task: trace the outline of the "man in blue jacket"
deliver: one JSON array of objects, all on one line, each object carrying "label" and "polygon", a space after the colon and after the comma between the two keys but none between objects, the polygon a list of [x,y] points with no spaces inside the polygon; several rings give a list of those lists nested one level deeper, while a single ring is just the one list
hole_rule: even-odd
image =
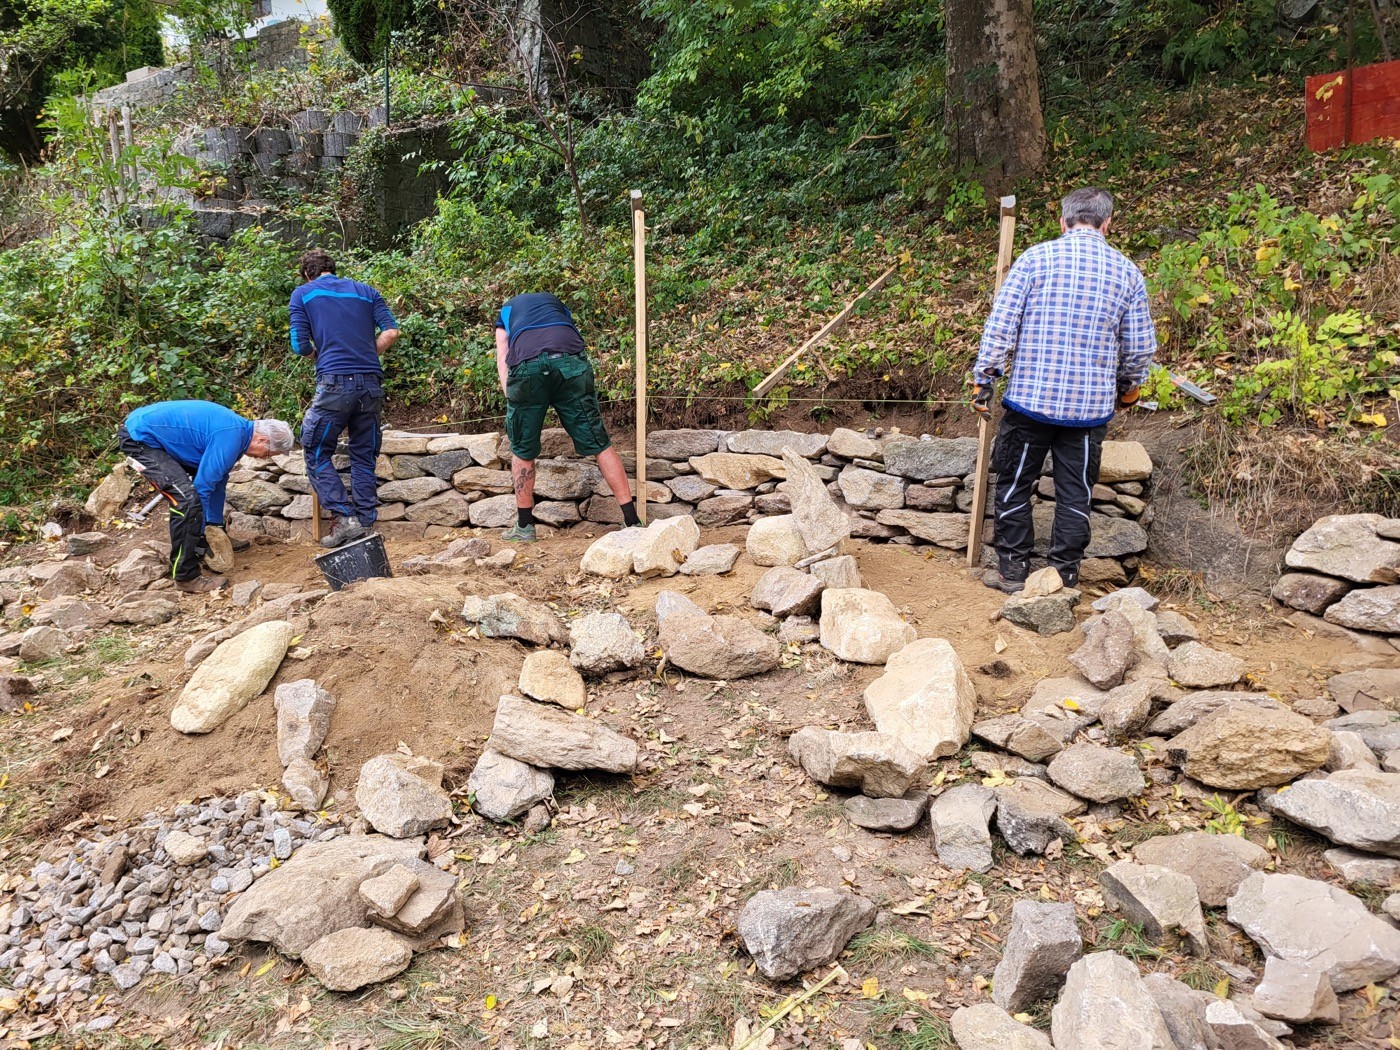
[{"label": "man in blue jacket", "polygon": [[1113,199],[1106,190],[1090,187],[1073,191],[1062,200],[1061,237],[1030,247],[1011,268],[985,325],[974,373],[974,411],[988,415],[996,381],[1011,367],[991,466],[997,477],[993,507],[998,568],[983,579],[988,586],[1012,594],[1024,587],[1035,542],[1031,497],[1048,455],[1053,456],[1054,518],[1046,559],[1069,587],[1077,586],[1082,558],[1091,538],[1091,493],[1099,475],[1102,442],[1113,414],[1134,405],[1155,353],[1156,339],[1144,278],[1134,263],[1108,244],[1106,237],[1113,213]]},{"label": "man in blue jacket", "polygon": [[[290,297],[291,348],[298,355],[311,357],[316,370],[316,393],[303,421],[302,439],[308,475],[321,504],[333,516],[333,530],[320,542],[334,548],[364,536],[377,520],[377,482],[375,466],[380,446],[380,414],[383,404],[381,355],[398,339],[398,325],[380,293],[368,285],[336,276],[336,262],[325,252],[316,248],[302,255],[299,269],[304,283],[295,289]],[[341,433],[348,432],[353,509],[342,480],[332,461]]]},{"label": "man in blue jacket", "polygon": [[224,529],[225,490],[229,474],[243,454],[263,459],[290,451],[294,439],[289,425],[277,419],[251,421],[222,406],[202,400],[160,402],[133,410],[118,429],[120,451],[135,463],[136,468],[170,503],[171,574],[179,591],[204,593],[220,589],[226,581],[201,574],[201,563],[211,551],[226,560],[221,568],[231,568],[232,545]]}]

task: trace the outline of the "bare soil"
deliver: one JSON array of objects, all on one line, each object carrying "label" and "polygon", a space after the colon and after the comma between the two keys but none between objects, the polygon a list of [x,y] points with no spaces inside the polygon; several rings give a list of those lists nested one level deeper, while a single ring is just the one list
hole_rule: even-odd
[{"label": "bare soil", "polygon": [[[467,808],[464,786],[503,692],[512,691],[527,649],[515,642],[472,638],[457,615],[463,595],[514,591],[552,604],[562,614],[614,606],[647,631],[656,594],[672,587],[709,609],[752,616],[746,600],[761,570],[744,560],[730,576],[613,582],[579,575],[577,558],[602,528],[582,525],[524,549],[512,570],[362,582],[318,603],[273,684],[312,676],[339,698],[325,752],[333,780],[324,820],[351,820],[355,778],[364,759],[402,746],[445,762],[460,799],[460,824],[430,847],[452,853],[464,885],[470,925],[465,947],[428,953],[394,983],[350,997],[324,992],[294,963],[250,948],[223,961],[198,985],[154,984],[95,1009],[120,1016],[112,1033],[79,1037],[73,1026],[95,1012],[90,1005],[10,1019],[36,1045],[435,1047],[732,1047],[737,1023],[757,1026],[802,985],[773,986],[755,974],[733,935],[740,907],[756,890],[788,884],[846,886],[880,903],[882,919],[840,959],[843,974],[776,1024],[774,1047],[948,1047],[945,1018],[960,1005],[983,1000],[1015,899],[1031,897],[1075,902],[1090,948],[1113,947],[1203,988],[1216,988],[1233,964],[1261,970],[1255,949],[1219,915],[1210,916],[1211,953],[1203,961],[1145,944],[1104,910],[1096,873],[1143,839],[1235,813],[1284,869],[1335,880],[1313,837],[1264,819],[1247,794],[1212,800],[1180,787],[1153,750],[1138,751],[1153,785],[1139,803],[1095,809],[1082,825],[1083,841],[1050,858],[1003,855],[987,876],[949,872],[938,865],[926,827],[907,835],[872,834],[848,824],[836,794],[811,781],[786,758],[785,736],[806,725],[869,729],[861,692],[880,670],[842,665],[816,646],[788,652],[783,671],[731,684],[691,679],[670,669],[594,683],[589,712],[644,743],[644,770],[635,777],[561,776],[555,825],[538,836],[484,822]],[[41,669],[46,683],[35,709],[8,717],[0,817],[6,875],[21,876],[44,845],[101,819],[120,821],[191,798],[278,786],[271,689],[214,733],[186,738],[167,719],[187,675],[182,654],[194,638],[243,614],[222,598],[179,597],[184,614],[163,628],[118,628],[65,666]],[[1003,597],[977,584],[949,552],[894,544],[859,544],[857,558],[867,585],[887,593],[923,636],[948,638],[975,680],[984,714],[1017,708],[1040,679],[1068,675],[1078,633],[1045,638],[992,619]],[[1317,696],[1330,673],[1393,660],[1288,625],[1268,603],[1225,605],[1200,588],[1174,591],[1176,605],[1211,643],[1244,658],[1250,685],[1292,700]],[[1299,1030],[1297,1046],[1385,1046],[1399,1036],[1392,990],[1346,996],[1341,1029]],[[260,544],[240,557],[234,580],[319,587],[313,547]],[[393,564],[446,546],[442,540],[388,543]],[[963,753],[932,770],[935,784],[976,776]],[[131,530],[96,558],[108,565],[151,532]],[[708,530],[702,542],[743,542],[744,528]]]}]

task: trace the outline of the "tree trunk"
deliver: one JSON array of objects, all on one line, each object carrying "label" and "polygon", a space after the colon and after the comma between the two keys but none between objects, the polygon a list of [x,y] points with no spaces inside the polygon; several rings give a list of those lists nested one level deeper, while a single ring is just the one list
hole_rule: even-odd
[{"label": "tree trunk", "polygon": [[1000,196],[1017,178],[1040,172],[1045,160],[1045,131],[1039,96],[1038,71],[1031,0],[949,0],[945,7],[947,66],[946,125],[956,165],[971,165],[983,182]]}]

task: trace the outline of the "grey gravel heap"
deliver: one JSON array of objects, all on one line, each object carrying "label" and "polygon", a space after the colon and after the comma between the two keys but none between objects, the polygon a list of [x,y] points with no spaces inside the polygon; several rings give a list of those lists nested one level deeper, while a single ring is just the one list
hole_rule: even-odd
[{"label": "grey gravel heap", "polygon": [[[245,890],[305,843],[338,838],[342,828],[300,819],[254,794],[177,806],[171,815],[149,814],[133,828],[95,828],[55,860],[41,861],[0,912],[0,930],[6,930],[0,967],[13,972],[10,994],[42,1008],[70,999],[130,990],[150,974],[175,977],[201,973],[230,947],[216,936],[231,895]],[[169,837],[173,845],[181,863],[164,848]],[[201,841],[204,852],[191,848],[190,838]]]}]

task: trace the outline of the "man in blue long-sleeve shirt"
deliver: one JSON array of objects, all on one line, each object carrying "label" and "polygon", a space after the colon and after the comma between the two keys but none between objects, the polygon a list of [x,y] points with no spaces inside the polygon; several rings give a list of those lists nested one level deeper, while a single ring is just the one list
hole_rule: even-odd
[{"label": "man in blue long-sleeve shirt", "polygon": [[988,414],[995,383],[1011,362],[1011,374],[1002,399],[1004,410],[991,463],[997,475],[994,508],[998,571],[985,577],[987,585],[1013,594],[1027,578],[1035,538],[1030,499],[1049,453],[1053,456],[1055,512],[1047,559],[1068,587],[1077,585],[1081,561],[1090,539],[1091,491],[1098,478],[1102,441],[1115,411],[1135,404],[1157,346],[1143,275],[1133,263],[1106,242],[1114,205],[1109,192],[1091,187],[1072,191],[1062,202],[1061,237],[1029,248],[1011,268],[985,325],[974,373],[974,410]]},{"label": "man in blue long-sleeve shirt", "polygon": [[[303,282],[290,297],[291,347],[296,354],[312,358],[316,372],[316,393],[303,421],[302,438],[308,475],[321,504],[333,517],[332,531],[320,542],[334,548],[363,536],[377,520],[378,499],[375,466],[380,446],[380,413],[383,403],[381,356],[398,338],[398,325],[380,293],[371,286],[336,276],[336,262],[325,252],[318,249],[304,253],[299,266]],[[348,432],[353,509],[342,480],[332,461],[341,433]]]},{"label": "man in blue long-sleeve shirt", "polygon": [[231,546],[224,531],[225,490],[230,472],[243,454],[262,459],[290,451],[294,439],[289,425],[279,420],[249,420],[225,407],[208,402],[191,400],[155,403],[132,411],[118,429],[119,447],[147,480],[170,502],[171,573],[178,589],[197,594],[220,589],[225,581],[201,575],[201,564],[208,550],[221,549],[231,555]]}]

